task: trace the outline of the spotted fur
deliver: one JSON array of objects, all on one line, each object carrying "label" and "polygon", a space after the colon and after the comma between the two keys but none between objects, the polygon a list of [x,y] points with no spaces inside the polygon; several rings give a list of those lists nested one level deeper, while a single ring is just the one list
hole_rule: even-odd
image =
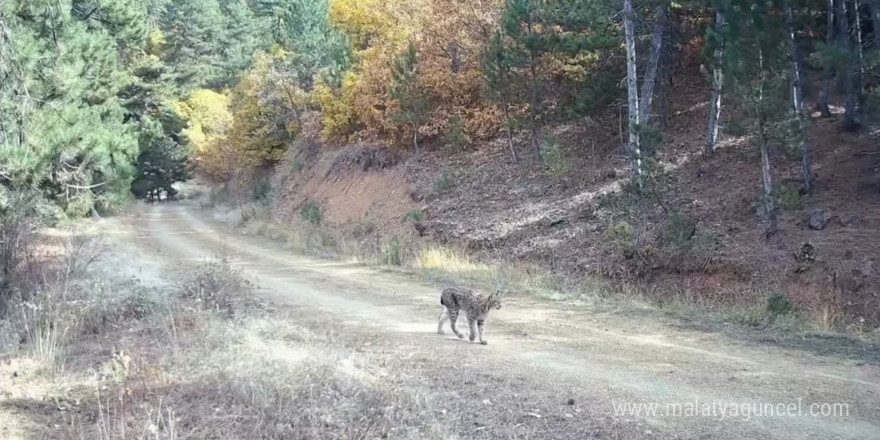
[{"label": "spotted fur", "polygon": [[452,330],[458,338],[463,339],[464,335],[456,329],[456,322],[460,311],[464,310],[468,320],[469,328],[469,340],[473,342],[478,333],[480,343],[486,346],[487,342],[483,336],[484,324],[490,310],[501,308],[502,291],[498,290],[487,296],[483,293],[461,288],[449,287],[442,291],[440,303],[443,307],[439,318],[438,329],[438,334],[444,334],[443,325],[449,319]]}]

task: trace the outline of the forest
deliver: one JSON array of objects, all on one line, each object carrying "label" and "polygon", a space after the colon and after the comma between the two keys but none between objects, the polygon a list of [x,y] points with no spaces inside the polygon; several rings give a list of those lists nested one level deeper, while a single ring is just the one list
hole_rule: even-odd
[{"label": "forest", "polygon": [[[880,430],[880,21],[880,0],[0,0],[0,439],[275,439],[495,439],[876,438]],[[691,402],[711,405],[711,414],[687,414]],[[772,412],[793,407],[814,413]]]},{"label": "forest", "polygon": [[[172,183],[184,180],[195,170],[218,181],[250,182],[256,169],[277,164],[287,145],[316,123],[326,147],[361,141],[419,152],[442,144],[454,149],[478,148],[487,140],[502,137],[508,141],[511,161],[533,154],[544,166],[554,157],[547,129],[560,122],[597,119],[626,108],[626,149],[635,181],[652,169],[652,153],[663,148],[664,105],[674,86],[671,65],[684,53],[698,51],[706,84],[706,156],[716,149],[722,124],[754,135],[765,174],[761,192],[767,214],[775,212],[770,148],[803,158],[802,192],[812,191],[810,139],[805,135],[813,110],[830,117],[833,108],[844,108],[844,130],[857,130],[876,111],[880,8],[875,0],[702,1],[508,0],[457,1],[305,0],[157,0],[146,2],[127,0],[4,0],[0,6],[0,108],[2,112],[0,167],[6,206],[21,192],[36,194],[55,215],[81,216],[93,210],[113,210],[132,193],[140,198],[160,191],[174,194]],[[513,142],[522,133],[528,142]]]}]

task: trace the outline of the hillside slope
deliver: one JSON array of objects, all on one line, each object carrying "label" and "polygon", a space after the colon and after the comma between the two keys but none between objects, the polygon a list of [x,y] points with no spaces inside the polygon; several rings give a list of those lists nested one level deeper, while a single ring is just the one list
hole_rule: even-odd
[{"label": "hillside slope", "polygon": [[[798,159],[776,152],[773,172],[785,196],[778,233],[768,239],[764,236],[761,216],[756,213],[761,180],[758,154],[747,138],[726,137],[718,154],[709,160],[701,155],[704,137],[699,129],[705,107],[698,102],[685,102],[671,112],[664,144],[656,156],[666,171],[655,182],[656,192],[633,197],[621,189],[627,174],[616,131],[610,123],[555,128],[567,170],[555,174],[533,157],[515,164],[502,141],[452,155],[440,147],[419,157],[403,158],[393,151],[365,146],[351,146],[340,149],[313,147],[292,149],[285,163],[278,166],[273,176],[273,218],[282,222],[303,222],[299,212],[306,202],[321,206],[324,226],[342,230],[379,250],[382,241],[398,237],[414,247],[432,244],[460,247],[484,259],[523,260],[574,280],[601,278],[640,283],[660,296],[674,291],[675,296],[711,306],[721,304],[764,304],[768,294],[782,294],[826,327],[841,325],[875,326],[880,320],[878,301],[880,246],[880,183],[877,171],[876,141],[866,132],[852,134],[840,132],[837,119],[814,119],[813,139],[816,192],[802,197],[796,191],[800,169]],[[673,211],[695,227],[684,246],[667,241]],[[831,216],[821,231],[809,227],[809,217],[818,209]],[[404,220],[415,210],[417,222]],[[611,232],[624,230],[622,239]]]}]

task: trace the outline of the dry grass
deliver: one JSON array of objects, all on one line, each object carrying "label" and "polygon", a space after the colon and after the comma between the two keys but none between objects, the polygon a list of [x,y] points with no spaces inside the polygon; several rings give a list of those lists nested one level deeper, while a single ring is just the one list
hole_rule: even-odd
[{"label": "dry grass", "polygon": [[11,423],[5,432],[27,437],[27,425],[10,420],[33,420],[35,426],[56,426],[41,434],[63,439],[237,439],[244,438],[287,439],[448,438],[423,395],[394,378],[396,373],[378,366],[376,361],[357,351],[361,341],[341,338],[339,331],[321,320],[305,324],[252,296],[250,284],[223,259],[208,261],[191,271],[174,295],[153,291],[130,279],[115,279],[113,272],[91,271],[77,264],[88,254],[74,251],[60,260],[58,274],[76,275],[57,279],[16,306],[12,330],[26,335],[22,348],[9,353],[19,379],[0,400],[0,406],[12,419],[0,418],[0,423]]}]

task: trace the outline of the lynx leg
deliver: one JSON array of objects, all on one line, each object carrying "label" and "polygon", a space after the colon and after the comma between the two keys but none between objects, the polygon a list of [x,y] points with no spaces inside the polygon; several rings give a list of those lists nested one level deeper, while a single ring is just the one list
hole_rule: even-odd
[{"label": "lynx leg", "polygon": [[456,325],[457,320],[459,312],[458,310],[449,310],[449,318],[451,327],[453,331],[459,339],[463,339],[464,335],[457,330]]},{"label": "lynx leg", "polygon": [[487,341],[484,338],[484,326],[485,320],[478,320],[477,323],[478,328],[479,340],[482,345],[487,345]]},{"label": "lynx leg", "polygon": [[444,306],[439,317],[439,319],[437,333],[441,335],[444,334],[443,326],[445,322],[449,319],[449,315],[447,310]]},{"label": "lynx leg", "polygon": [[475,320],[470,317],[468,317],[469,331],[469,339],[472,343],[474,341],[477,334],[477,332],[475,326]]}]

